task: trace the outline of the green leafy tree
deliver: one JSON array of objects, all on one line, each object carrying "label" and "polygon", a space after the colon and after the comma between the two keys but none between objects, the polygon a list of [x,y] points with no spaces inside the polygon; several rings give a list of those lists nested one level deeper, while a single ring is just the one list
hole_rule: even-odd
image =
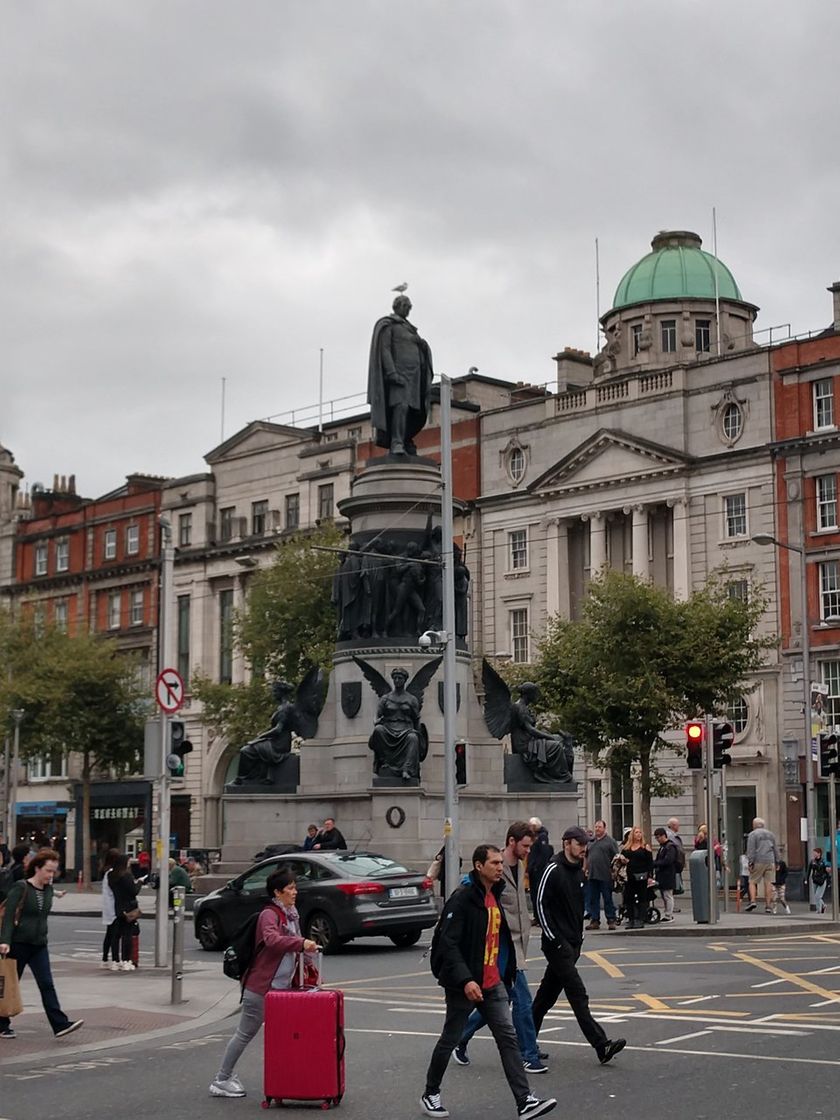
[{"label": "green leafy tree", "polygon": [[228,744],[238,747],[268,726],[274,706],[268,683],[279,676],[297,685],[312,664],[328,670],[335,644],[336,621],[331,599],[332,581],[340,559],[338,553],[319,549],[338,548],[346,541],[343,533],[330,523],[310,534],[302,534],[278,545],[272,563],[256,573],[250,583],[245,608],[235,617],[233,641],[251,669],[251,681],[241,684],[219,684],[200,672],[192,674],[191,689],[203,706],[203,722],[225,737]]},{"label": "green leafy tree", "polygon": [[722,712],[747,686],[748,679],[761,667],[775,639],[755,637],[755,629],[766,604],[762,595],[756,593],[748,602],[729,597],[723,578],[715,578],[685,601],[675,601],[666,590],[632,576],[610,571],[592,581],[580,621],[550,620],[533,671],[542,693],[541,705],[552,713],[554,721],[574,734],[597,766],[635,763],[639,767],[643,831],[650,837],[650,804],[652,796],[672,796],[680,790],[659,769],[656,758],[665,750],[675,750],[662,736],[662,732],[700,714]]},{"label": "green leafy tree", "polygon": [[4,618],[0,631],[0,644],[8,671],[0,686],[0,708],[7,714],[16,707],[25,712],[21,725],[21,756],[24,760],[47,754],[65,752],[77,755],[81,762],[83,879],[86,886],[90,885],[90,784],[95,772],[136,770],[143,746],[143,727],[146,708],[145,693],[140,691],[133,658],[119,654],[111,641],[85,632],[72,636],[58,629],[38,627],[30,618],[16,623]]}]

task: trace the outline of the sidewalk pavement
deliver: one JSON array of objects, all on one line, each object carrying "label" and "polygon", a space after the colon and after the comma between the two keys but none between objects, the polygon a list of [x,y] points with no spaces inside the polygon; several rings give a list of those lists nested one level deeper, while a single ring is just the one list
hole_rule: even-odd
[{"label": "sidewalk pavement", "polygon": [[[99,917],[101,913],[101,883],[91,884],[89,891],[82,890],[74,883],[56,883],[56,891],[63,890],[67,892],[63,898],[54,898],[52,915],[73,914],[80,917]],[[158,892],[151,887],[143,886],[138,893],[138,902],[144,918],[153,918],[156,912]],[[188,914],[192,913],[194,900],[201,895],[188,892],[185,901],[185,909]]]},{"label": "sidewalk pavement", "polygon": [[[84,1027],[63,1039],[55,1039],[43,1012],[38,989],[28,969],[24,971],[21,987],[25,1011],[11,1021],[17,1036],[14,1040],[0,1040],[0,1069],[46,1057],[53,1068],[71,1055],[94,1055],[98,1052],[160,1039],[160,1044],[189,1045],[186,1040],[179,1041],[180,1033],[217,1025],[221,1038],[233,1032],[233,1021],[222,1022],[239,1010],[240,986],[223,975],[220,954],[208,955],[206,960],[184,962],[182,986],[183,1003],[171,1004],[171,968],[153,968],[153,951],[141,950],[140,968],[131,972],[114,972],[100,967],[98,945],[95,952],[69,954],[51,952],[52,970],[60,1002],[71,1019],[84,1018]],[[147,934],[144,939],[152,949],[153,941]]]},{"label": "sidewalk pavement", "polygon": [[725,913],[720,909],[717,923],[699,923],[693,921],[691,897],[680,896],[681,910],[671,923],[646,924],[643,929],[630,931],[623,924],[615,931],[608,931],[603,917],[600,931],[587,931],[587,938],[607,935],[614,939],[619,932],[630,938],[687,937],[702,937],[716,939],[749,936],[786,935],[840,932],[840,922],[832,922],[830,905],[826,914],[820,915],[810,910],[808,902],[789,902],[791,914],[787,915],[779,906],[777,915],[766,914],[763,900],[752,912],[745,911],[743,903],[740,912],[736,912],[734,899],[730,899],[730,910]]}]

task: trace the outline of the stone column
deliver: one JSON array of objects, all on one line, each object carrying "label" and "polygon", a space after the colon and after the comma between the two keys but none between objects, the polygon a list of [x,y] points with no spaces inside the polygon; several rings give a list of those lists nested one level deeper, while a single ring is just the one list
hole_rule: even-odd
[{"label": "stone column", "polygon": [[559,519],[550,517],[543,522],[546,536],[546,617],[551,617],[559,611],[559,585],[560,573],[559,550]]},{"label": "stone column", "polygon": [[595,578],[606,563],[607,558],[606,545],[606,527],[603,513],[599,511],[586,516],[590,525],[590,578]]},{"label": "stone column", "polygon": [[642,505],[633,505],[632,510],[632,571],[634,576],[645,579],[649,578],[649,550],[648,527],[648,509]]},{"label": "stone column", "polygon": [[[245,683],[246,670],[244,657],[238,647],[234,645],[231,670],[232,684]],[[239,614],[245,607],[245,577],[237,574],[234,578],[233,591],[233,601],[234,615]]]},{"label": "stone column", "polygon": [[688,503],[685,498],[668,499],[667,505],[672,509],[673,537],[673,593],[676,600],[686,600],[689,596],[691,587],[689,557]]}]

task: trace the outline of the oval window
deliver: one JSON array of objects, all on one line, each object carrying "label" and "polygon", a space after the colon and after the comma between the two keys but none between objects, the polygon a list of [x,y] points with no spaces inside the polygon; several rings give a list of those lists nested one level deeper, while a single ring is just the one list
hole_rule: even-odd
[{"label": "oval window", "polygon": [[743,424],[743,418],[741,409],[737,403],[729,403],[724,410],[722,420],[722,428],[725,439],[730,443],[734,443],[741,435]]},{"label": "oval window", "polygon": [[508,462],[508,472],[511,479],[514,483],[519,483],[524,477],[526,470],[526,460],[525,453],[521,447],[513,447],[510,452]]}]

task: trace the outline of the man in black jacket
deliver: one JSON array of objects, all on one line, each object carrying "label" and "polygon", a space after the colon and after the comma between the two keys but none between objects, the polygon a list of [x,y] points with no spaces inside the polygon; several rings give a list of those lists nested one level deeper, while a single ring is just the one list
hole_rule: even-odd
[{"label": "man in black jacket", "polygon": [[499,849],[491,845],[479,845],[472,855],[473,870],[467,884],[457,889],[446,902],[433,938],[430,964],[439,984],[445,989],[446,1017],[442,1033],[434,1048],[428,1069],[421,1107],[429,1116],[444,1118],[450,1114],[441,1101],[440,1086],[452,1053],[457,1045],[473,1006],[480,1004],[497,1046],[507,1080],[516,1101],[519,1119],[530,1120],[550,1112],[556,1105],[556,1099],[541,1100],[531,1094],[509,1008],[506,984],[511,985],[515,978],[516,958],[511,935],[499,901],[503,888],[503,858]]},{"label": "man in black jacket", "polygon": [[315,842],[312,846],[313,850],[318,850],[322,851],[331,850],[347,850],[347,845],[342,833],[337,829],[334,818],[325,818],[322,828],[315,838]]},{"label": "man in black jacket", "polygon": [[542,928],[542,949],[547,961],[547,969],[533,1003],[534,1024],[538,1035],[545,1015],[554,1005],[563,991],[586,1038],[595,1049],[602,1065],[608,1062],[627,1044],[624,1039],[610,1040],[591,1014],[587,992],[576,968],[583,940],[584,891],[583,859],[589,838],[582,828],[573,825],[563,833],[563,850],[548,867],[541,878],[537,899],[537,917]]}]

